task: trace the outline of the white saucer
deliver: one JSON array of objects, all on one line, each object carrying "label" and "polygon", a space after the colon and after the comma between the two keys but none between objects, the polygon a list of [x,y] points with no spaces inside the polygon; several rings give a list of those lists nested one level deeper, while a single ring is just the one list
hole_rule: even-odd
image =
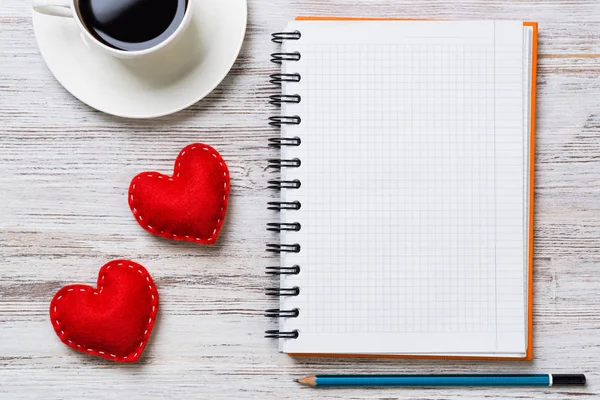
[{"label": "white saucer", "polygon": [[210,93],[225,77],[233,65],[240,51],[245,34],[247,19],[247,0],[194,0],[193,15],[190,25],[180,38],[162,53],[152,54],[149,59],[137,60],[120,60],[88,47],[82,38],[75,21],[67,18],[48,16],[33,12],[33,24],[36,38],[41,54],[50,70],[61,84],[78,99],[96,109],[117,116],[133,118],[152,118],[174,113],[195,103]]}]

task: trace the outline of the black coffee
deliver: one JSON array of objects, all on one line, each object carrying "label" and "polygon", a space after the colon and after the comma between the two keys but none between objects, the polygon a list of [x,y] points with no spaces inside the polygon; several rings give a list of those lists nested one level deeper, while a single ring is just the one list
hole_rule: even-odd
[{"label": "black coffee", "polygon": [[82,20],[92,35],[105,44],[114,48],[127,51],[134,51],[148,49],[160,43],[170,36],[179,26],[183,19],[187,4],[187,0],[79,0],[79,11]]}]

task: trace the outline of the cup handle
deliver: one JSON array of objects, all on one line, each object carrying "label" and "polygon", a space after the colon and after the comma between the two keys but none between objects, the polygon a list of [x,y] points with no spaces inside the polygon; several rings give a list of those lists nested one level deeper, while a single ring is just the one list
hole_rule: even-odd
[{"label": "cup handle", "polygon": [[70,0],[33,0],[33,7],[35,11],[43,14],[52,16],[69,17],[73,17],[73,13],[71,9],[72,1]]}]

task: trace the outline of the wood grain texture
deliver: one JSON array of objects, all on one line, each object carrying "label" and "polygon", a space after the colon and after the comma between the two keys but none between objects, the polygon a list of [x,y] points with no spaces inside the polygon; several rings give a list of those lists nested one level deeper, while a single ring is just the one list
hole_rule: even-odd
[{"label": "wood grain texture", "polygon": [[[34,41],[29,1],[0,0],[0,203],[4,209],[0,221],[0,398],[113,398],[115,391],[122,398],[307,399],[316,397],[360,399],[423,398],[431,399],[532,398],[600,398],[600,90],[600,2],[596,0],[467,0],[396,1],[388,0],[249,0],[249,22],[244,47],[230,74],[209,97],[183,112],[153,121],[129,121],[102,114],[77,101],[55,81],[43,63]],[[263,288],[271,282],[263,268],[276,262],[264,252],[264,243],[275,238],[263,229],[274,216],[264,205],[274,194],[267,190],[266,158],[277,154],[266,147],[266,140],[276,132],[268,127],[265,119],[275,111],[264,99],[277,91],[267,81],[274,69],[268,55],[276,49],[268,36],[298,14],[463,19],[520,19],[540,22],[535,235],[534,362],[485,362],[319,359],[295,360],[277,352],[277,343],[263,338],[263,331],[275,325],[262,316],[262,311],[277,304],[263,295]],[[72,352],[56,338],[48,318],[48,303],[57,289],[70,282],[94,283],[98,269],[108,260],[125,257],[141,263],[152,273],[161,295],[159,319],[145,354],[137,365],[120,365]],[[232,180],[229,213],[216,247],[170,242],[150,236],[138,226],[129,212],[126,196],[129,179],[143,169],[169,173],[179,149],[198,140],[216,147],[228,162]],[[586,389],[477,389],[379,390],[347,389],[319,391],[298,386],[291,379],[314,373],[416,373],[469,371],[584,372],[589,376]]]}]

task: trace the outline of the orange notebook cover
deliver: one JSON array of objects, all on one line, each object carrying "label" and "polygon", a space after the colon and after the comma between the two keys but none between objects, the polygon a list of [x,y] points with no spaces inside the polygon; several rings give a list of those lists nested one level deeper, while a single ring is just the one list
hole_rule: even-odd
[{"label": "orange notebook cover", "polygon": [[[536,91],[537,50],[538,38],[538,24],[534,22],[524,22],[523,26],[532,27],[531,60],[531,88],[529,109],[530,113],[529,122],[529,128],[530,134],[528,152],[529,150],[529,177],[528,206],[529,210],[528,221],[529,236],[528,234],[527,265],[528,274],[526,283],[528,300],[526,305],[527,327],[527,346],[525,356],[521,357],[458,356],[418,355],[386,354],[376,354],[328,353],[324,352],[314,353],[302,353],[288,352],[288,355],[296,357],[355,357],[396,358],[439,359],[490,360],[532,360],[533,316],[532,308],[533,300],[533,235],[534,213],[534,172],[535,150],[535,125]],[[414,19],[388,18],[360,18],[338,17],[304,16],[298,16],[295,21],[377,21],[410,20]]]}]

